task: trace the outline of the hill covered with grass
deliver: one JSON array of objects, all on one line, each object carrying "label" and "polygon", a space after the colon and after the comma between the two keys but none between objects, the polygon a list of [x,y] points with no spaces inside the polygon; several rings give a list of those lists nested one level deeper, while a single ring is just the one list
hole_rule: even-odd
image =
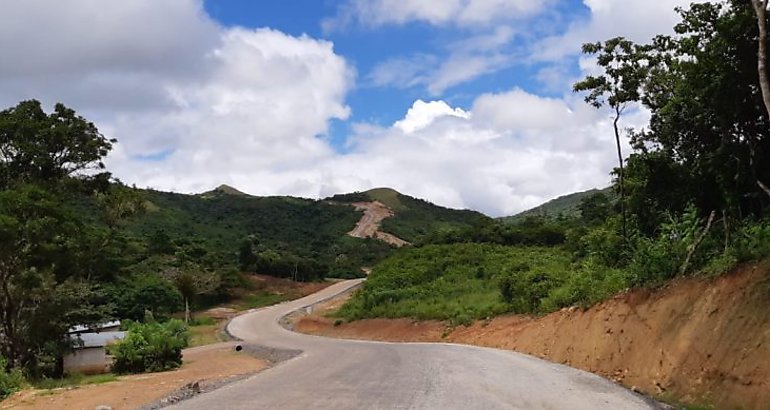
[{"label": "hill covered with grass", "polygon": [[580,213],[578,207],[583,199],[595,194],[600,193],[604,194],[614,200],[615,195],[611,187],[601,189],[595,189],[567,194],[546,202],[534,208],[527,210],[515,215],[499,218],[501,220],[507,223],[516,223],[524,220],[528,217],[532,216],[550,218],[555,218],[561,216],[568,217],[579,217]]}]

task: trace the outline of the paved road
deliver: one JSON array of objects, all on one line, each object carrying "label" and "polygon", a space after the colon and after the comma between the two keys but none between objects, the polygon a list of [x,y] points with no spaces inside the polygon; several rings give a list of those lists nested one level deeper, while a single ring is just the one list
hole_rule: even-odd
[{"label": "paved road", "polygon": [[208,410],[213,409],[532,409],[648,409],[656,407],[637,395],[595,375],[509,351],[450,344],[408,344],[339,340],[294,333],[279,326],[278,320],[290,312],[334,295],[361,282],[347,280],[308,297],[239,316],[229,324],[228,331],[249,342],[266,346],[302,350],[302,354],[252,377],[180,403],[175,408]]}]

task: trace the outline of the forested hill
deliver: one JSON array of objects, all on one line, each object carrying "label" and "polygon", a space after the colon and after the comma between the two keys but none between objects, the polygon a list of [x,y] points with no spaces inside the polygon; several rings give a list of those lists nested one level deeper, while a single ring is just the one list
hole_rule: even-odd
[{"label": "forested hill", "polygon": [[386,205],[394,212],[394,216],[386,219],[382,222],[381,230],[397,236],[410,242],[416,242],[429,234],[442,230],[478,227],[490,223],[492,219],[478,212],[469,210],[459,210],[442,207],[421,199],[402,194],[390,188],[376,188],[367,191],[336,195],[326,199],[335,202],[348,203],[378,201]]},{"label": "forested hill", "polygon": [[554,218],[562,215],[568,217],[575,217],[579,216],[579,206],[582,200],[594,194],[602,193],[613,199],[615,195],[611,187],[601,189],[593,189],[564,195],[544,203],[534,208],[527,210],[515,215],[500,218],[503,222],[510,223],[520,222],[530,216],[542,216],[548,218]]},{"label": "forested hill", "polygon": [[[401,194],[391,189],[378,189],[361,193],[337,195],[333,200],[315,200],[283,196],[264,197],[252,196],[223,184],[214,190],[195,195],[147,190],[137,191],[145,204],[143,213],[122,222],[120,229],[128,242],[136,244],[139,254],[179,255],[215,270],[218,265],[238,266],[242,271],[253,271],[278,276],[294,276],[303,281],[325,276],[350,277],[358,275],[362,266],[371,266],[391,253],[394,248],[378,240],[353,238],[346,235],[363,215],[348,204],[353,202],[379,200],[394,210],[394,216],[385,220],[383,229],[411,240],[419,239],[435,230],[443,228],[467,228],[481,225],[492,220],[477,212],[452,210]],[[154,266],[140,267],[140,271],[153,271]]]}]

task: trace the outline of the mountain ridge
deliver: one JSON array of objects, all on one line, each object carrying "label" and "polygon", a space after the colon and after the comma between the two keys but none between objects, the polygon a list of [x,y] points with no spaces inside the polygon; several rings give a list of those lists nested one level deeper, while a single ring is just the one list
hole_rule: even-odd
[{"label": "mountain ridge", "polygon": [[497,218],[497,219],[506,223],[515,223],[523,220],[531,216],[541,216],[547,218],[555,218],[560,215],[569,216],[578,216],[579,212],[578,206],[583,199],[597,193],[602,193],[614,199],[615,195],[610,186],[602,189],[597,188],[566,194],[545,202],[533,208],[526,210],[514,215]]}]

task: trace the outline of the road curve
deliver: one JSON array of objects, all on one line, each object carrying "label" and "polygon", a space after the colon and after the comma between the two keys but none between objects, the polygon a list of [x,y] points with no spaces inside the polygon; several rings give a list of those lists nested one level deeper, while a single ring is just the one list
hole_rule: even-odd
[{"label": "road curve", "polygon": [[388,343],[332,339],[295,333],[283,328],[278,321],[287,314],[333,296],[359,284],[360,279],[338,283],[308,297],[251,312],[234,318],[228,326],[228,331],[247,342],[275,348],[303,350],[301,355],[251,377],[177,404],[174,408],[185,409],[507,409],[649,409],[658,407],[640,396],[596,375],[510,351],[451,344],[409,343]]}]

